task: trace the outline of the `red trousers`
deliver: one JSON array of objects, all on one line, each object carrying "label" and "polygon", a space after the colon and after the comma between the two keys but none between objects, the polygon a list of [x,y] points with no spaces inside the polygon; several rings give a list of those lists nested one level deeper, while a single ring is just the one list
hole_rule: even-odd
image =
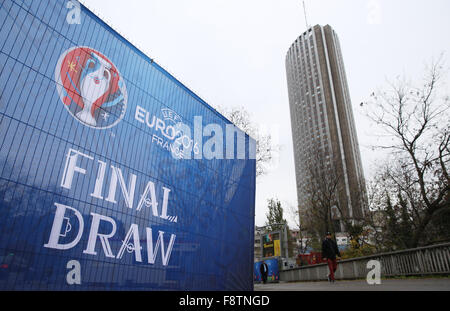
[{"label": "red trousers", "polygon": [[332,259],[328,258],[327,260],[330,273],[330,278],[331,280],[335,280],[334,274],[337,269],[337,259]]}]

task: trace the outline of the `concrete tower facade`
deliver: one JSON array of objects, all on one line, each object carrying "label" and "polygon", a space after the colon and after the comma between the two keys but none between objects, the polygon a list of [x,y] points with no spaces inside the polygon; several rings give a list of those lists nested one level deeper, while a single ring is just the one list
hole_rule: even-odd
[{"label": "concrete tower facade", "polygon": [[291,45],[286,57],[286,66],[290,108],[296,175],[298,204],[300,209],[307,208],[311,190],[309,186],[313,181],[312,171],[320,171],[325,176],[331,172],[338,177],[336,204],[342,212],[337,211],[332,212],[334,219],[344,218],[357,220],[362,218],[367,208],[365,190],[365,184],[358,142],[342,54],[338,38],[334,30],[328,25],[324,26],[316,25],[305,32]]}]

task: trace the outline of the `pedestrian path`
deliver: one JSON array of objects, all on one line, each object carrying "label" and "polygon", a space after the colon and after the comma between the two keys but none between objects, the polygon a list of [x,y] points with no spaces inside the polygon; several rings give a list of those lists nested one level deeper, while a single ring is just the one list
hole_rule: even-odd
[{"label": "pedestrian path", "polygon": [[349,280],[337,281],[334,283],[330,283],[325,281],[309,282],[285,282],[261,284],[256,283],[254,286],[254,291],[450,291],[450,278],[425,278],[421,279],[382,279],[380,285],[370,285],[364,280]]}]

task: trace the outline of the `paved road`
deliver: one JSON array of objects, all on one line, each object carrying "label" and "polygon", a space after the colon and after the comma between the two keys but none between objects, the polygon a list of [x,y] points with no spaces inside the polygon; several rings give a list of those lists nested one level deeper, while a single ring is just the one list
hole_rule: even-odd
[{"label": "paved road", "polygon": [[254,291],[450,291],[450,278],[430,278],[428,279],[382,279],[381,284],[377,285],[370,285],[364,280],[349,280],[337,281],[334,283],[329,283],[325,281],[315,282],[286,282],[262,284],[254,284]]}]

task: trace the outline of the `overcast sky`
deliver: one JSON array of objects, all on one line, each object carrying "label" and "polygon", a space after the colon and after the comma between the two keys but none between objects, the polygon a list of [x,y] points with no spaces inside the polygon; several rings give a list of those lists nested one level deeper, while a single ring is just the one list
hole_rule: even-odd
[{"label": "overcast sky", "polygon": [[[278,164],[269,174],[257,180],[255,224],[264,225],[268,198],[277,197],[285,208],[297,205],[291,130],[285,67],[285,56],[290,46],[306,28],[302,2],[296,0],[84,0],[82,2],[189,88],[212,106],[243,106],[251,113],[255,122],[277,129],[276,135],[282,148],[279,157]],[[339,36],[346,70],[365,175],[370,179],[374,170],[374,163],[384,156],[369,147],[376,143],[371,125],[363,115],[359,103],[367,98],[371,92],[386,85],[386,80],[402,75],[417,79],[426,63],[444,53],[447,67],[450,63],[449,49],[450,45],[450,1],[446,0],[306,0],[308,25],[331,25]]]}]

